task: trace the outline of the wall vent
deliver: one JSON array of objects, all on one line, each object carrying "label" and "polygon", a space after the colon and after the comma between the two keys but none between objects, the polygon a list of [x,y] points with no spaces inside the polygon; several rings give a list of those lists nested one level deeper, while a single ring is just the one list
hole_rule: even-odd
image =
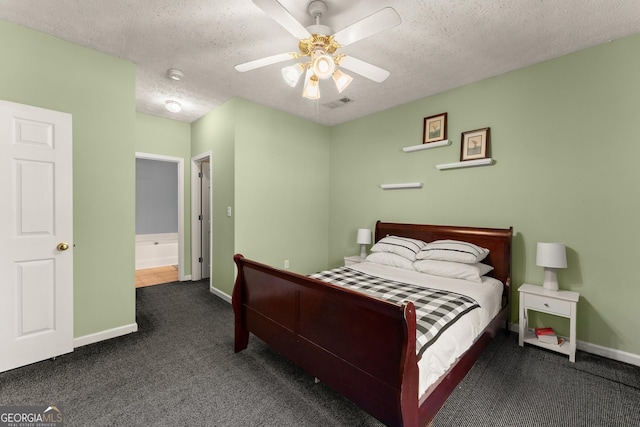
[{"label": "wall vent", "polygon": [[341,107],[347,104],[348,103],[353,102],[353,100],[347,97],[345,97],[329,103],[324,104],[322,105],[328,108],[333,109]]}]

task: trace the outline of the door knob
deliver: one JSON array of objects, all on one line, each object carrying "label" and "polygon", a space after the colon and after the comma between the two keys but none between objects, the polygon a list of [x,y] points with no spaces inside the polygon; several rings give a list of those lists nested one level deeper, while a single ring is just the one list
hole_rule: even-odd
[{"label": "door knob", "polygon": [[66,251],[69,247],[69,246],[66,242],[62,242],[57,245],[57,250],[62,251]]}]

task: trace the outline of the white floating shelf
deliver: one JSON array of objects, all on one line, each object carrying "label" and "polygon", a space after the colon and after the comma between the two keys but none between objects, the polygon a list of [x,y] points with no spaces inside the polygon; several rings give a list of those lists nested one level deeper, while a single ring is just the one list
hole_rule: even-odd
[{"label": "white floating shelf", "polygon": [[413,183],[409,183],[387,184],[382,184],[379,186],[383,189],[407,189],[422,188],[424,183],[420,182],[414,182]]},{"label": "white floating shelf", "polygon": [[444,146],[450,145],[452,141],[448,140],[441,140],[443,141],[439,141],[430,143],[426,143],[418,145],[406,147],[402,148],[404,152],[411,152],[429,149]]},{"label": "white floating shelf", "polygon": [[492,158],[483,158],[485,159],[472,160],[460,162],[441,164],[436,165],[436,168],[440,170],[471,167],[484,166],[492,164]]}]

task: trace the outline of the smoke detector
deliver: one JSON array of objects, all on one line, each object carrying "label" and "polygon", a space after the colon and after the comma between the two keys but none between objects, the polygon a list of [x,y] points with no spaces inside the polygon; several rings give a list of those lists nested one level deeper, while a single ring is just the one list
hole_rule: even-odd
[{"label": "smoke detector", "polygon": [[167,70],[167,77],[171,79],[176,81],[180,81],[184,76],[183,72],[179,70],[174,68],[171,68]]}]

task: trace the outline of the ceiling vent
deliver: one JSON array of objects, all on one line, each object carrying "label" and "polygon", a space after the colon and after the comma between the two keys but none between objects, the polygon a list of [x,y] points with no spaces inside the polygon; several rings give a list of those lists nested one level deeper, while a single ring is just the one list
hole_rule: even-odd
[{"label": "ceiling vent", "polygon": [[353,102],[353,100],[347,97],[344,97],[338,100],[328,103],[322,105],[328,108],[333,109],[341,107],[351,102]]}]

